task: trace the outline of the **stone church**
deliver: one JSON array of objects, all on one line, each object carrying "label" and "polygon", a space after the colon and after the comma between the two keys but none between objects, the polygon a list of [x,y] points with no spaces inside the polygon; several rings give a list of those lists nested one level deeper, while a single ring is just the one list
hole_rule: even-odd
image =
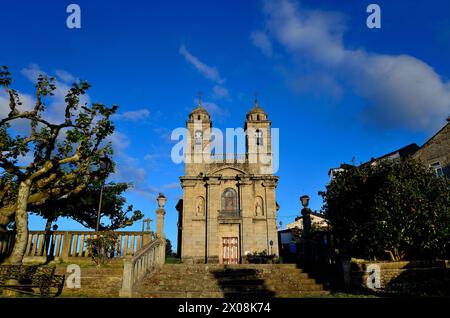
[{"label": "stone church", "polygon": [[178,224],[178,255],[184,263],[213,263],[230,264],[245,263],[245,254],[264,251],[278,255],[278,240],[276,218],[278,207],[275,196],[278,177],[273,175],[271,135],[270,130],[271,122],[256,100],[253,108],[247,113],[244,127],[245,137],[245,154],[218,154],[211,151],[211,134],[212,122],[209,114],[199,100],[199,105],[190,114],[186,124],[189,133],[185,155],[185,176],[180,177],[183,195],[176,207],[179,213]]}]

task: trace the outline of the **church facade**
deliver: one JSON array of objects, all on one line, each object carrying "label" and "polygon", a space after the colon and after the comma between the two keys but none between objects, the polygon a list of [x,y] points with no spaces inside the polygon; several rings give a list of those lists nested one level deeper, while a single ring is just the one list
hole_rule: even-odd
[{"label": "church facade", "polygon": [[255,102],[255,106],[247,113],[244,127],[245,135],[245,154],[218,154],[211,151],[211,134],[212,122],[209,114],[199,101],[199,106],[191,112],[186,124],[189,133],[185,155],[185,176],[180,177],[183,194],[183,199],[179,201],[176,207],[179,213],[178,226],[178,253],[184,263],[212,263],[231,264],[244,263],[246,253],[263,252],[278,255],[278,240],[276,218],[278,207],[275,195],[278,177],[273,175],[271,135],[270,130],[271,122],[262,108]]}]

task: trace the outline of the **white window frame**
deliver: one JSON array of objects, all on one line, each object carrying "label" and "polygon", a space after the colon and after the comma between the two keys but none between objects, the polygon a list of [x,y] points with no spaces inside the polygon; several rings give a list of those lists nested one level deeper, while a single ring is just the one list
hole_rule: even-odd
[{"label": "white window frame", "polygon": [[437,161],[432,163],[429,166],[434,169],[436,176],[440,177],[445,175],[444,174],[443,168],[439,161]]}]

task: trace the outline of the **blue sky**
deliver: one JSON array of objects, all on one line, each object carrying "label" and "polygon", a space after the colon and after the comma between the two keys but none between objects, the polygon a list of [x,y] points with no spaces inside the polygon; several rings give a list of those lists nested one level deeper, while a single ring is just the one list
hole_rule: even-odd
[{"label": "blue sky", "polygon": [[[57,118],[64,90],[74,78],[86,79],[93,85],[86,101],[120,105],[119,114],[115,117],[116,133],[112,138],[118,169],[112,180],[134,182],[134,189],[127,194],[128,201],[155,220],[156,194],[161,190],[168,197],[165,230],[175,246],[177,214],[175,206],[182,193],[178,179],[184,172],[184,166],[171,163],[170,152],[174,142],[170,140],[171,130],[184,125],[190,110],[194,108],[197,92],[202,91],[204,105],[209,109],[215,128],[242,127],[246,112],[253,106],[254,92],[258,92],[260,104],[268,113],[272,126],[280,129],[280,164],[277,200],[280,205],[279,219],[284,225],[293,220],[300,210],[299,198],[303,193],[311,195],[311,207],[319,211],[322,201],[317,192],[324,189],[328,179],[328,169],[344,162],[363,162],[414,142],[421,145],[442,126],[450,112],[450,3],[444,0],[416,1],[330,1],[130,1],[5,1],[0,12],[2,35],[0,64],[7,64],[15,77],[15,86],[27,101],[32,101],[33,79],[40,72],[56,75],[61,88],[49,110]],[[382,29],[368,29],[366,8],[371,2],[381,6]],[[81,29],[68,29],[66,8],[71,2],[81,6]],[[60,219],[59,229],[80,229],[80,224]],[[43,229],[43,222],[33,216],[30,221],[31,229]],[[136,223],[132,229],[141,230],[141,223]]]}]

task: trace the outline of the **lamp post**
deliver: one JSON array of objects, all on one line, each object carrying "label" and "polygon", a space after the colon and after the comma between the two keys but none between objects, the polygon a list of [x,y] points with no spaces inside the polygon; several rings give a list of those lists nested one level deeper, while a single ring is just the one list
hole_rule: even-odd
[{"label": "lamp post", "polygon": [[100,219],[102,203],[103,191],[105,184],[106,174],[109,170],[112,164],[112,163],[109,157],[105,156],[105,157],[100,158],[100,165],[99,170],[100,168],[101,172],[105,174],[105,177],[103,178],[101,187],[100,192],[99,204],[97,214],[97,216],[96,230],[98,233],[100,224]]},{"label": "lamp post", "polygon": [[304,195],[300,197],[301,205],[302,203],[303,208],[301,211],[301,213],[303,217],[303,225],[304,235],[307,237],[311,229],[311,211],[308,206],[309,205],[309,201],[310,199],[308,195]]}]

